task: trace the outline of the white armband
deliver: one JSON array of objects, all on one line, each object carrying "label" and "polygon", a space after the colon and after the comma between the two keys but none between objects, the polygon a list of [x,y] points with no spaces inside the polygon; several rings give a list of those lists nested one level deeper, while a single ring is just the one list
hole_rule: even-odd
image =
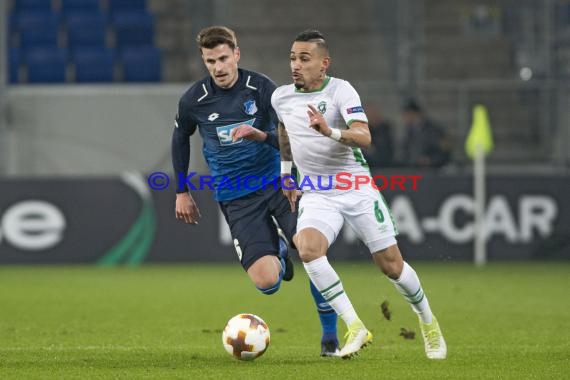
[{"label": "white armband", "polygon": [[281,161],[281,173],[283,173],[290,174],[292,169],[292,161]]},{"label": "white armband", "polygon": [[332,128],[331,130],[331,134],[329,137],[332,139],[336,141],[340,141],[341,137],[342,137],[341,132],[341,130],[339,129]]}]

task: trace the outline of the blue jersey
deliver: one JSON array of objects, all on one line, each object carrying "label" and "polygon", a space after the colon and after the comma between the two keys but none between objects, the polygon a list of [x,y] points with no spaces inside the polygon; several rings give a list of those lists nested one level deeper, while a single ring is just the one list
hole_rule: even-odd
[{"label": "blue jersey", "polygon": [[276,86],[268,77],[255,72],[238,69],[238,80],[230,89],[223,89],[217,86],[210,76],[194,83],[180,99],[173,143],[173,162],[177,180],[180,172],[186,173],[188,169],[188,162],[181,162],[189,154],[180,145],[186,144],[197,127],[203,140],[203,155],[210,169],[215,191],[215,200],[222,201],[240,198],[260,188],[263,181],[268,182],[280,175],[279,153],[275,146],[265,143],[243,139],[233,142],[231,136],[231,130],[243,124],[248,124],[260,130],[275,134],[278,119],[271,105],[271,96]]}]

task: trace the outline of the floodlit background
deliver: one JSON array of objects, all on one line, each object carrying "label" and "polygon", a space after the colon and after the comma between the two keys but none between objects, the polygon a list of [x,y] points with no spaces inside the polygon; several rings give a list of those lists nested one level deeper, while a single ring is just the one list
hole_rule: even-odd
[{"label": "floodlit background", "polygon": [[[322,378],[329,370],[344,378],[386,376],[414,378],[522,378],[561,377],[570,356],[567,333],[570,235],[570,0],[320,0],[0,0],[0,378],[174,378],[218,378],[229,374],[250,378]],[[179,98],[194,81],[206,75],[194,38],[200,29],[212,25],[227,25],[236,31],[242,56],[239,66],[264,73],[280,85],[289,83],[289,48],[297,33],[315,27],[327,37],[333,62],[329,74],[349,81],[358,90],[370,122],[374,145],[364,153],[375,176],[421,176],[414,190],[409,179],[403,189],[387,184],[383,191],[399,228],[399,244],[405,257],[416,266],[449,343],[449,360],[434,367],[424,359],[420,340],[404,341],[399,328],[417,329],[416,319],[388,282],[372,269],[366,250],[347,227],[328,254],[379,342],[352,363],[317,362],[319,332],[302,267],[297,266],[297,279],[271,298],[258,295],[237,263],[232,240],[209,190],[193,192],[204,217],[196,228],[174,221],[174,179],[170,161],[170,139]],[[219,341],[220,330],[232,315],[245,311],[262,315],[272,329],[273,344],[263,358],[246,367],[226,356]],[[474,264],[477,233],[474,165],[465,143],[473,130],[486,150],[482,234],[483,269]],[[192,136],[191,170],[208,174],[201,152],[200,136]],[[151,189],[147,180],[153,172],[162,172],[172,180],[165,190]],[[379,316],[379,304],[387,299],[395,310],[393,322]],[[409,124],[416,118],[431,129],[427,138]],[[483,118],[474,118],[474,107],[483,111]]]}]

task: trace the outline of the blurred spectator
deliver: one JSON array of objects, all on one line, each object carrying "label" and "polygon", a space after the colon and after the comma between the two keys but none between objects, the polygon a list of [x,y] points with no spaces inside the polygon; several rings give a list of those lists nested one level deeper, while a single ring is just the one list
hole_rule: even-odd
[{"label": "blurred spectator", "polygon": [[394,165],[394,144],[391,124],[388,120],[384,119],[380,111],[375,106],[370,106],[366,108],[366,113],[368,118],[371,137],[371,146],[363,150],[366,160],[371,167],[388,167]]},{"label": "blurred spectator", "polygon": [[441,167],[450,161],[451,145],[448,137],[442,128],[425,116],[424,112],[418,103],[414,100],[410,98],[405,104],[403,108],[403,119],[405,126],[405,135],[401,146],[402,156],[401,162],[404,166],[417,167]]},{"label": "blurred spectator", "polygon": [[466,11],[467,21],[465,24],[465,28],[467,32],[472,33],[497,35],[500,31],[501,11],[498,6],[491,6],[483,4],[477,4]]}]

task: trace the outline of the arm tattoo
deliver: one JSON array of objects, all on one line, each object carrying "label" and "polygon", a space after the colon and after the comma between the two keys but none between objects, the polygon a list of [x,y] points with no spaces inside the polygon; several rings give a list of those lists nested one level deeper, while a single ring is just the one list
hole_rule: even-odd
[{"label": "arm tattoo", "polygon": [[343,130],[342,137],[339,141],[347,146],[354,147],[364,148],[371,144],[371,138],[369,130],[367,123],[361,122],[356,122],[350,125],[347,129]]},{"label": "arm tattoo", "polygon": [[284,125],[280,122],[278,126],[279,144],[281,159],[281,161],[293,161],[290,143],[288,135]]}]

